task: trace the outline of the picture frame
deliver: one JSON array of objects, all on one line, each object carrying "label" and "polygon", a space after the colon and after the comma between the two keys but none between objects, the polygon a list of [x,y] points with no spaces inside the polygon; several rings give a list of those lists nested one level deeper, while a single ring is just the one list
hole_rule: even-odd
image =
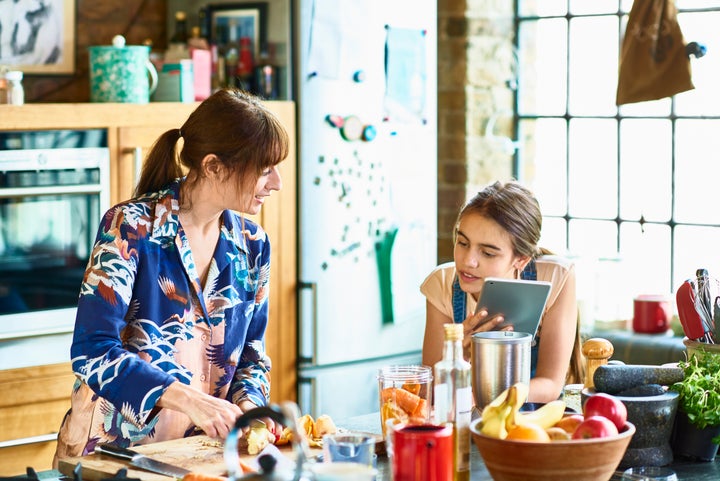
[{"label": "picture frame", "polygon": [[0,2],[0,65],[6,66],[12,70],[18,70],[26,74],[73,74],[75,69],[75,30],[76,0],[18,0],[14,2]]},{"label": "picture frame", "polygon": [[221,47],[230,41],[230,30],[234,25],[236,41],[240,41],[241,37],[251,37],[254,58],[258,60],[262,48],[267,44],[267,15],[268,5],[264,2],[249,2],[247,3],[217,4],[210,4],[206,6],[207,29],[210,42]]}]

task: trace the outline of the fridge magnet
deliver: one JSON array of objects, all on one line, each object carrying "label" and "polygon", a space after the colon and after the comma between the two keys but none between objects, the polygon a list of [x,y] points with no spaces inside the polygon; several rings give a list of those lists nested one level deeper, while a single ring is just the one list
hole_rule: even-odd
[{"label": "fridge magnet", "polygon": [[386,26],[386,81],[385,104],[386,117],[398,121],[418,121],[424,124],[426,113],[427,84],[426,39],[427,31],[423,29],[409,29]]},{"label": "fridge magnet", "polygon": [[28,74],[73,74],[75,62],[74,39],[75,25],[75,0],[16,0],[0,2],[0,65],[5,65]]}]

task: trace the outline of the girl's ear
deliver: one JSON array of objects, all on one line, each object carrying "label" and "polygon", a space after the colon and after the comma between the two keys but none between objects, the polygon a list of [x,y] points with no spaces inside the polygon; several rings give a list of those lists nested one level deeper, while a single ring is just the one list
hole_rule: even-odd
[{"label": "girl's ear", "polygon": [[222,172],[223,166],[219,158],[214,154],[207,154],[202,160],[201,164],[203,172],[207,178],[212,178],[217,179]]},{"label": "girl's ear", "polygon": [[531,260],[530,256],[522,256],[516,258],[514,263],[513,264],[514,269],[519,272],[522,272],[530,261]]}]

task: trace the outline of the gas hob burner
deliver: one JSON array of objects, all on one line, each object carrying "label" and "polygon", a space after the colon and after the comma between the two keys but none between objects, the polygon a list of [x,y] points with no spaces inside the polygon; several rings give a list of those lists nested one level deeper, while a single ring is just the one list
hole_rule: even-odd
[{"label": "gas hob burner", "polygon": [[[79,462],[74,469],[72,476],[61,476],[57,478],[44,478],[41,480],[36,471],[30,467],[27,468],[26,475],[22,476],[4,477],[0,477],[0,481],[79,481],[83,481],[82,474],[82,466]],[[107,478],[103,478],[99,481],[141,481],[140,478],[131,478],[127,476],[127,468],[121,468],[112,476]]]}]

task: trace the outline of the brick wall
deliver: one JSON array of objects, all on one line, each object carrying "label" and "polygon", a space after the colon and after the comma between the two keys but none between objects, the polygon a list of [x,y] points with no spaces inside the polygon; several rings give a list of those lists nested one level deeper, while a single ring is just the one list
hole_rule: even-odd
[{"label": "brick wall", "polygon": [[[438,263],[452,260],[452,233],[457,213],[467,198],[484,185],[495,180],[509,180],[512,174],[512,154],[505,150],[506,142],[492,137],[513,137],[512,113],[514,101],[514,91],[509,84],[514,77],[513,32],[513,3],[506,0],[438,0],[438,230]],[[487,130],[489,121],[494,128]]]}]

